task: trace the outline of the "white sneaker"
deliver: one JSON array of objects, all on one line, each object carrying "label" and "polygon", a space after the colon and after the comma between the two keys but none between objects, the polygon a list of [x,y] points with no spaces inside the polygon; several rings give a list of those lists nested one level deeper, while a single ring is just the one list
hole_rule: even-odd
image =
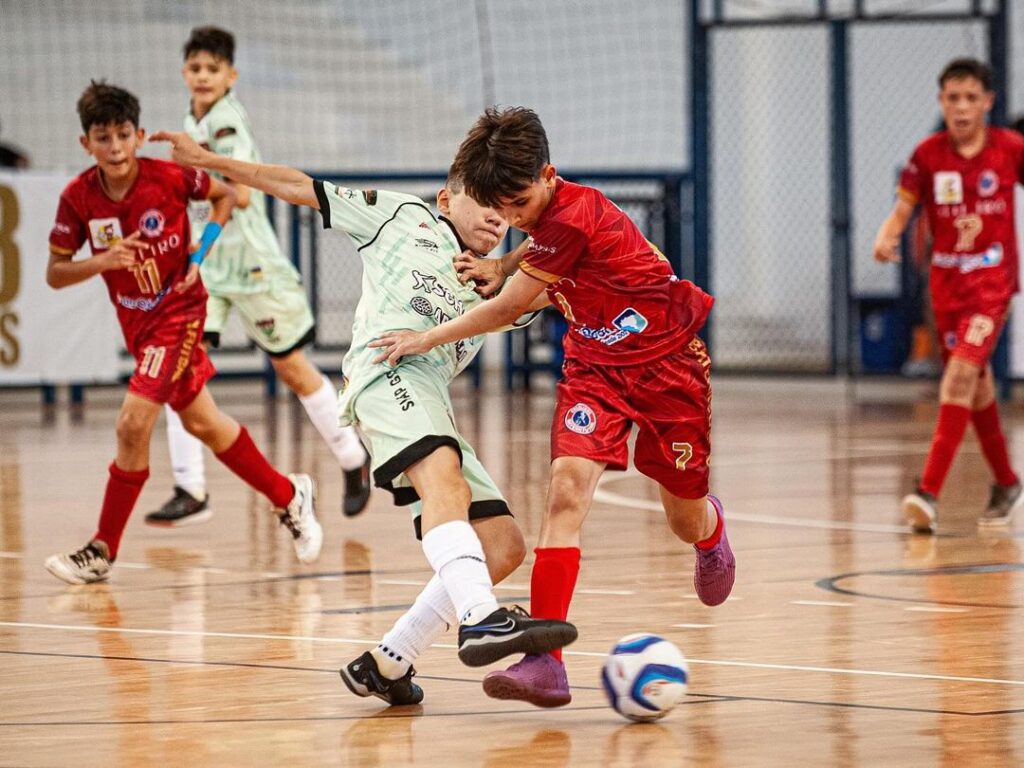
[{"label": "white sneaker", "polygon": [[295,490],[294,496],[280,516],[281,524],[285,526],[292,535],[294,547],[299,560],[304,563],[311,563],[317,560],[321,550],[323,538],[323,531],[314,511],[314,488],[312,479],[307,474],[289,474],[288,478],[292,483]]},{"label": "white sneaker", "polygon": [[904,518],[911,527],[915,533],[933,533],[937,517],[936,507],[938,502],[935,497],[921,490],[916,491],[904,497],[901,505]]},{"label": "white sneaker", "polygon": [[49,572],[56,577],[70,584],[86,584],[107,580],[112,567],[107,546],[103,541],[95,540],[90,542],[79,550],[73,553],[52,555],[45,561],[44,565]]}]

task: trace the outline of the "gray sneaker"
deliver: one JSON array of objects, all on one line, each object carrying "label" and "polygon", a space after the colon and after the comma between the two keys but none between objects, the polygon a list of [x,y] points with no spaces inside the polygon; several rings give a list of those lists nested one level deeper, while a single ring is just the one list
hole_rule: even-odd
[{"label": "gray sneaker", "polygon": [[1021,483],[1017,482],[1009,486],[992,485],[990,498],[987,507],[978,520],[978,525],[983,528],[1007,526],[1011,521],[1012,514],[1024,501],[1024,495]]},{"label": "gray sneaker", "polygon": [[902,501],[901,508],[905,520],[912,528],[915,533],[934,533],[937,516],[937,497],[918,489],[914,493],[908,494]]}]

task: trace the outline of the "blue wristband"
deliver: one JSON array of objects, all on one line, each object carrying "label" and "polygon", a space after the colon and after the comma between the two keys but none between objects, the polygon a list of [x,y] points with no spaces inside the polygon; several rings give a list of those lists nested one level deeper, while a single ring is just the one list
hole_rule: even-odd
[{"label": "blue wristband", "polygon": [[190,255],[189,262],[201,265],[212,246],[221,233],[222,227],[219,223],[211,221],[207,223],[201,236],[198,249]]}]

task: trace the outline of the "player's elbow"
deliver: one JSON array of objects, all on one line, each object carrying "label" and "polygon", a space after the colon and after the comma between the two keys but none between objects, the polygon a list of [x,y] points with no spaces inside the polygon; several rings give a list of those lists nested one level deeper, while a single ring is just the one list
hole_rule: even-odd
[{"label": "player's elbow", "polygon": [[53,289],[59,289],[65,287],[66,283],[62,278],[59,271],[51,266],[46,270],[46,282],[49,287]]}]

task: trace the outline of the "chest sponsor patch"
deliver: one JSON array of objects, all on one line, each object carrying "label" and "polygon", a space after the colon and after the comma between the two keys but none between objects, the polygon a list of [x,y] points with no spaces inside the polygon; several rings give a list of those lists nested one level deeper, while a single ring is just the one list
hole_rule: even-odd
[{"label": "chest sponsor patch", "polygon": [[934,174],[934,198],[936,203],[942,205],[954,205],[963,203],[963,184],[960,172],[940,171]]},{"label": "chest sponsor patch", "polygon": [[110,248],[123,239],[123,234],[120,223],[119,218],[105,218],[101,219],[90,219],[88,223],[91,241],[94,248],[98,250],[105,250]]},{"label": "chest sponsor patch", "polygon": [[977,190],[979,195],[983,197],[989,197],[996,193],[999,189],[999,176],[993,169],[984,169],[978,177]]}]

